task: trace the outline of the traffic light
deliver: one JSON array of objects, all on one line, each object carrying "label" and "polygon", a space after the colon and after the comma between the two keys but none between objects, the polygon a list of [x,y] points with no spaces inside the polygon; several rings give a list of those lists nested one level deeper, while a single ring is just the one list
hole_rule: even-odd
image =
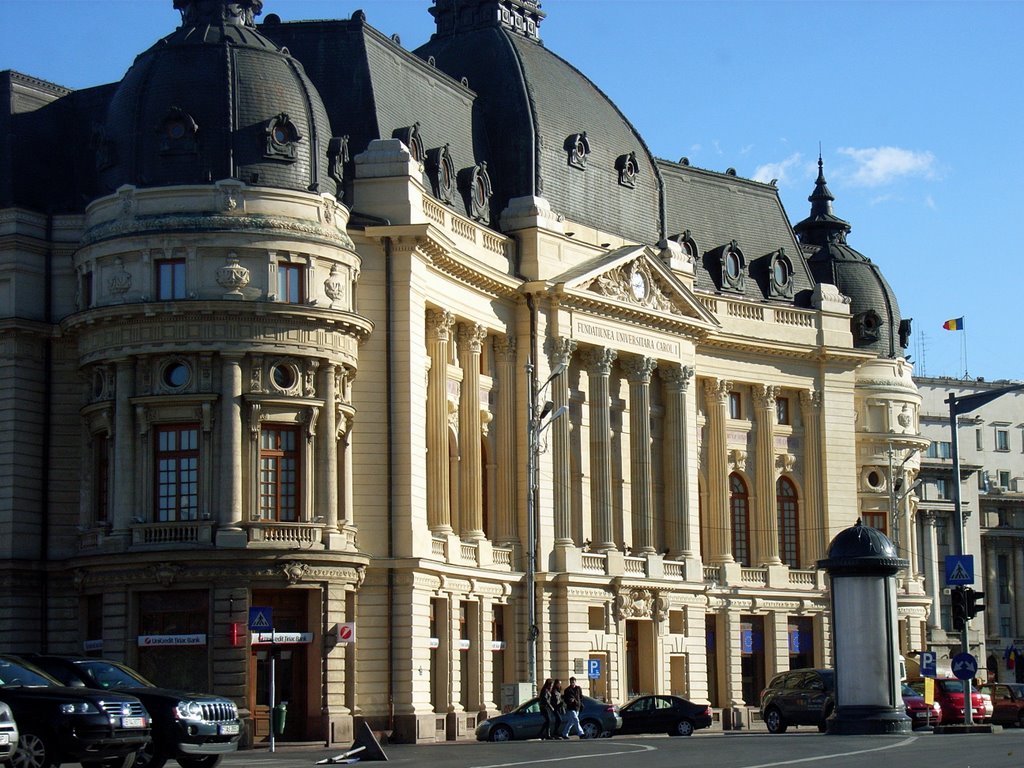
[{"label": "traffic light", "polygon": [[961,586],[956,586],[951,591],[952,622],[954,630],[961,631],[965,629],[968,618],[968,612],[967,591],[965,587]]},{"label": "traffic light", "polygon": [[969,620],[979,613],[983,612],[985,607],[981,602],[984,597],[984,592],[976,591],[968,587],[965,591],[966,617]]}]

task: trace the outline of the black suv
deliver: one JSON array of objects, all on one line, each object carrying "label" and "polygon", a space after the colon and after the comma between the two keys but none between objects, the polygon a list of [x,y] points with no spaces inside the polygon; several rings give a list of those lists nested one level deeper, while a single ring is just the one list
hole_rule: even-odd
[{"label": "black suv", "polygon": [[10,707],[18,724],[19,738],[13,762],[19,768],[51,768],[62,763],[79,763],[85,768],[131,768],[137,754],[150,741],[150,716],[137,697],[119,692],[86,690],[64,686],[41,670],[16,657],[0,655],[0,700]]},{"label": "black suv", "polygon": [[760,713],[770,733],[784,733],[789,725],[816,725],[823,733],[826,729],[826,719],[832,714],[835,704],[835,684],[834,669],[797,669],[781,673],[773,677],[761,695]]},{"label": "black suv", "polygon": [[27,658],[67,685],[123,692],[139,698],[145,705],[152,718],[152,741],[137,757],[135,768],[161,768],[171,758],[185,768],[212,768],[220,763],[223,754],[236,751],[240,737],[241,725],[236,704],[228,698],[214,695],[187,692],[157,687],[131,668],[116,662],[92,657],[76,656],[32,655]]}]

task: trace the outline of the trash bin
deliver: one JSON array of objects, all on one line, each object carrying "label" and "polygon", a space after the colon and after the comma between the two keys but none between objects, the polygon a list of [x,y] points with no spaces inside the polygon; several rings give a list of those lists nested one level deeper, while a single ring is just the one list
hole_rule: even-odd
[{"label": "trash bin", "polygon": [[273,707],[272,722],[273,731],[276,736],[281,736],[284,732],[286,724],[287,708],[287,702],[283,701]]}]

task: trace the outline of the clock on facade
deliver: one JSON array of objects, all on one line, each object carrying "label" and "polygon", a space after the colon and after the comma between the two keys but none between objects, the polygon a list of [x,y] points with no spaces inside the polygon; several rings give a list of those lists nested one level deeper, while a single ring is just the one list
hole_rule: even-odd
[{"label": "clock on facade", "polygon": [[639,270],[634,270],[630,278],[630,284],[634,297],[639,301],[645,298],[647,291],[647,285],[645,277]]}]

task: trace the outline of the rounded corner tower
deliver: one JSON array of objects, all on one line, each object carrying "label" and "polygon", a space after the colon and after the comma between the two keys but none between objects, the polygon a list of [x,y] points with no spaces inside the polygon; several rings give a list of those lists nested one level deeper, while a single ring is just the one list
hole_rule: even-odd
[{"label": "rounded corner tower", "polygon": [[109,193],[127,184],[138,188],[200,184],[233,178],[246,184],[336,195],[337,186],[327,154],[332,132],[323,102],[298,61],[258,32],[254,20],[262,11],[262,0],[174,0],[174,7],[181,12],[182,26],[139,55],[120,83],[109,105],[98,160],[100,184]]}]

